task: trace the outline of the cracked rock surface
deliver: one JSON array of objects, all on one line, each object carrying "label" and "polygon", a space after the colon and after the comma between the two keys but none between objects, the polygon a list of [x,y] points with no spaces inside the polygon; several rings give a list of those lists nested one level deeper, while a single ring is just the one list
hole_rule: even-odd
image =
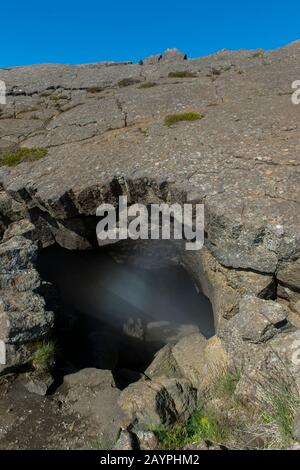
[{"label": "cracked rock surface", "polygon": [[[205,206],[205,247],[198,252],[179,251],[175,261],[184,265],[197,285],[210,300],[214,311],[216,335],[207,340],[199,334],[192,334],[160,350],[141,378],[120,391],[113,380],[111,370],[85,369],[65,376],[57,404],[41,397],[39,402],[53,420],[62,404],[71,435],[80,413],[90,429],[102,428],[104,435],[115,440],[122,428],[117,446],[132,447],[132,433],[124,429],[128,423],[173,425],[176,421],[186,420],[194,410],[198,397],[215,377],[208,371],[216,365],[244,369],[235,393],[244,402],[257,395],[256,378],[273,370],[290,373],[299,393],[300,297],[300,108],[291,103],[292,82],[300,77],[300,41],[274,51],[223,51],[204,58],[192,59],[173,49],[145,59],[138,64],[109,62],[80,65],[37,65],[0,70],[0,80],[4,80],[7,88],[7,105],[0,105],[0,374],[30,362],[35,342],[47,338],[53,327],[54,315],[47,303],[50,286],[41,279],[36,264],[37,251],[56,243],[67,249],[85,250],[95,247],[96,209],[103,201],[117,205],[119,195],[127,195],[129,203],[186,202],[203,202]],[[48,150],[45,157],[33,162],[24,162],[14,167],[1,166],[1,153],[20,148],[40,147]],[[200,113],[200,120],[182,122],[169,126],[164,125],[165,115],[190,111]],[[59,445],[55,426],[51,427],[46,420],[42,427],[51,429],[48,446],[69,446],[69,441]],[[133,440],[147,449],[154,436],[138,435],[138,429]],[[153,262],[155,250],[159,258],[172,258],[152,245],[148,256]],[[8,418],[5,429],[7,436],[17,421],[18,409],[12,419]],[[18,405],[19,390],[9,383],[5,386]],[[34,420],[29,437],[35,434]],[[48,387],[42,382],[42,393]]]},{"label": "cracked rock surface", "polygon": [[[39,209],[57,219],[64,220],[83,214],[93,216],[100,201],[114,199],[117,193],[126,193],[134,200],[145,200],[145,194],[155,199],[197,200],[205,202],[208,243],[210,250],[223,265],[268,273],[292,271],[299,254],[299,153],[299,108],[291,103],[291,84],[300,74],[299,56],[300,43],[296,42],[284,48],[269,52],[259,51],[220,52],[204,58],[186,60],[182,54],[170,51],[161,57],[154,56],[142,64],[120,63],[99,63],[75,66],[61,65],[39,65],[0,70],[0,79],[6,82],[9,103],[1,107],[0,124],[0,148],[9,148],[17,145],[46,147],[48,151],[47,157],[33,163],[25,163],[11,169],[1,167],[0,182],[13,199]],[[165,115],[183,111],[199,111],[203,119],[167,127],[162,124]],[[190,77],[169,77],[170,72],[190,72]],[[293,275],[292,283],[299,290],[299,276]],[[150,82],[156,84],[148,89],[141,86]]]}]

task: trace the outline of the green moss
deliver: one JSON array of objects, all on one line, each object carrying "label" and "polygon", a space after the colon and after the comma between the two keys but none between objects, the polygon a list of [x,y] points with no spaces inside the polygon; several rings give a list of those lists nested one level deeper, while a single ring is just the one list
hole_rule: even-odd
[{"label": "green moss", "polygon": [[102,92],[105,88],[106,87],[95,86],[93,87],[91,87],[87,89],[88,92],[94,94]]},{"label": "green moss", "polygon": [[176,71],[174,72],[169,72],[168,77],[171,78],[193,78],[197,77],[197,74],[192,72],[186,71]]},{"label": "green moss", "polygon": [[145,82],[139,86],[140,89],[144,89],[151,88],[157,86],[157,83],[153,82]]},{"label": "green moss", "polygon": [[5,151],[0,153],[0,166],[5,166],[13,167],[23,162],[32,162],[38,160],[42,158],[47,154],[47,149],[43,148],[36,147],[30,148],[23,147],[13,151]]},{"label": "green moss", "polygon": [[43,341],[35,344],[35,349],[32,360],[32,363],[35,369],[40,371],[51,370],[55,363],[55,344],[51,341],[47,342]]},{"label": "green moss", "polygon": [[53,95],[48,98],[52,101],[59,102],[57,101],[63,100],[67,100],[69,99],[68,96],[62,95]]},{"label": "green moss", "polygon": [[140,80],[139,80],[132,78],[124,78],[117,83],[119,87],[125,87],[136,84],[136,83],[140,83]]},{"label": "green moss", "polygon": [[184,121],[192,121],[199,120],[203,117],[202,116],[199,112],[186,112],[182,113],[178,113],[167,115],[164,119],[164,125],[166,126],[170,126],[179,122]]}]

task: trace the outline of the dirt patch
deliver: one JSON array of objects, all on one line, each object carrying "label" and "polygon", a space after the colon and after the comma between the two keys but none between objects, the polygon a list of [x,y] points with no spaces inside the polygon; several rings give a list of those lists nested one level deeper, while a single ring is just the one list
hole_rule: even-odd
[{"label": "dirt patch", "polygon": [[89,435],[88,425],[85,421],[74,415],[66,413],[61,405],[59,394],[55,394],[48,397],[43,397],[27,392],[21,382],[20,378],[16,379],[13,375],[9,377],[0,379],[0,450],[5,450],[40,449],[44,450],[55,449],[85,449],[90,447],[96,436]]}]

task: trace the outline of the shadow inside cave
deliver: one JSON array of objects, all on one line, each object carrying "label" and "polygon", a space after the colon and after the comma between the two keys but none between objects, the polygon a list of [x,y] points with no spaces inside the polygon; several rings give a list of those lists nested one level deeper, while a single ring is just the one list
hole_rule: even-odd
[{"label": "shadow inside cave", "polygon": [[57,370],[61,377],[67,373],[87,367],[94,367],[112,370],[117,384],[121,389],[138,379],[151,362],[156,352],[168,343],[174,344],[181,337],[198,331],[208,338],[214,334],[213,312],[210,302],[202,293],[198,292],[191,277],[183,267],[178,265],[146,267],[116,262],[107,248],[83,251],[70,251],[54,245],[41,251],[38,260],[38,269],[43,280],[55,285],[55,293],[48,297],[49,307],[55,311],[55,321],[54,336],[57,343],[59,360]]}]

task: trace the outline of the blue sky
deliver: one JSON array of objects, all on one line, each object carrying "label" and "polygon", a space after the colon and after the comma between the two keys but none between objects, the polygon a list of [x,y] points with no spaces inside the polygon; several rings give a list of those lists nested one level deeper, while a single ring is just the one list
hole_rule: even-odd
[{"label": "blue sky", "polygon": [[1,2],[0,11],[0,67],[38,63],[79,63],[109,60],[129,60],[136,61],[150,54],[161,52],[168,47],[177,47],[192,57],[203,56],[223,48],[234,49],[246,48],[251,49],[260,47],[272,49],[300,38],[300,12],[299,1],[288,0],[283,2],[256,0],[242,2],[233,1],[169,0],[151,0],[147,2],[132,0],[123,1],[69,0],[43,0]]}]

